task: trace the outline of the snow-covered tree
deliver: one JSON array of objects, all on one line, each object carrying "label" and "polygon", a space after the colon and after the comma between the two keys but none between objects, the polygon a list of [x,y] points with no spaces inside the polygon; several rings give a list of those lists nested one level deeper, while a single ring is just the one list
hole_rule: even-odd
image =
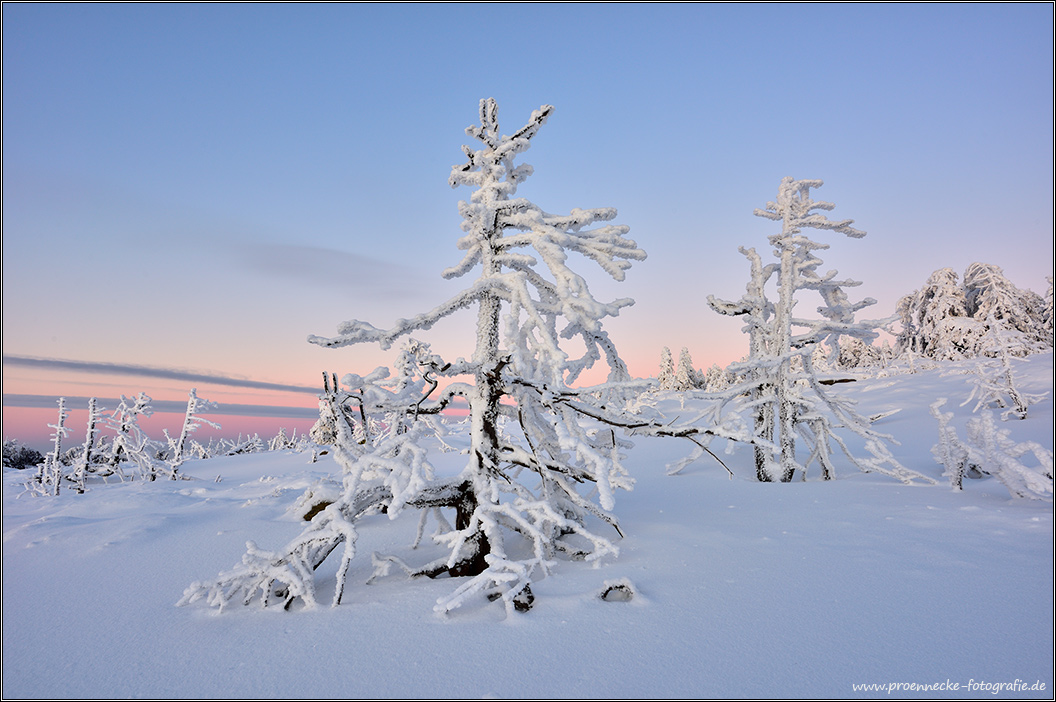
[{"label": "snow-covered tree", "polygon": [[682,347],[680,352],[678,365],[675,373],[674,382],[674,389],[682,392],[695,389],[700,385],[697,371],[693,366],[692,359],[687,347]]},{"label": "snow-covered tree", "polygon": [[45,461],[40,464],[36,478],[37,486],[30,486],[36,491],[42,494],[58,495],[64,475],[62,459],[62,441],[68,435],[70,430],[65,426],[65,422],[69,415],[66,409],[64,396],[57,399],[58,407],[58,418],[56,424],[47,425],[55,431],[51,434],[53,446],[52,451],[45,455]]},{"label": "snow-covered tree", "polygon": [[[832,221],[816,210],[833,210],[834,204],[811,200],[810,189],[823,185],[818,179],[797,181],[789,177],[782,179],[776,200],[754,214],[782,223],[781,233],[768,237],[778,261],[764,266],[754,249],[740,249],[752,266],[746,293],[737,303],[708,298],[709,306],[723,314],[744,316],[751,345],[747,362],[731,365],[731,370],[745,378],[739,389],[749,397],[743,408],[753,414],[757,477],[761,480],[791,481],[797,469],[805,476],[807,467],[816,459],[826,480],[834,476],[830,441],[839,445],[850,460],[862,470],[883,472],[905,481],[929,479],[898,464],[884,443],[889,438],[873,430],[868,419],[856,413],[850,403],[827,394],[815,375],[812,356],[818,345],[826,342],[834,355],[838,354],[840,336],[872,341],[877,335],[875,329],[887,320],[854,322],[855,313],[876,301],[869,298],[852,304],[844,288],[860,285],[857,281],[836,279],[837,272],[819,273],[820,260],[814,253],[829,247],[804,236],[803,229],[830,230],[855,239],[866,234],[852,227],[853,220]],[[810,319],[793,315],[801,291],[815,291],[823,303],[816,308],[820,318]],[[840,426],[864,438],[872,458],[854,457],[835,430]],[[796,435],[808,443],[810,455],[801,463],[796,456]],[[771,278],[776,278],[776,301],[767,300],[766,287]],[[729,401],[739,401],[740,395],[731,395]]]},{"label": "snow-covered tree", "polygon": [[1053,345],[1054,325],[1054,298],[1053,277],[1049,275],[1046,279],[1048,283],[1048,287],[1044,299],[1043,297],[1042,318],[1043,328],[1048,336],[1049,345]]},{"label": "snow-covered tree", "polygon": [[1035,337],[1044,323],[1041,315],[1043,302],[1039,296],[1028,290],[1021,290],[1005,277],[1002,269],[996,265],[976,262],[971,264],[966,270],[964,276],[965,302],[968,314],[979,321],[992,319],[1003,322],[1005,326],[1028,336]]},{"label": "snow-covered tree", "polygon": [[657,380],[659,389],[664,390],[670,390],[674,388],[674,376],[675,378],[674,366],[671,351],[667,346],[663,346],[661,353],[660,367]]},{"label": "snow-covered tree", "polygon": [[704,382],[704,390],[710,393],[714,393],[723,391],[730,387],[732,380],[728,372],[717,364],[712,364],[705,373]]},{"label": "snow-covered tree", "polygon": [[925,357],[938,360],[953,360],[974,356],[978,341],[984,332],[982,326],[968,314],[966,298],[955,271],[948,267],[933,272],[922,289],[904,297],[897,303],[902,325],[902,332],[899,337],[899,350],[912,352]]},{"label": "snow-covered tree", "polygon": [[[280,427],[278,433],[268,442],[268,451],[276,451],[285,450],[293,448],[296,444],[295,440],[287,435],[284,427]],[[296,437],[296,430],[294,433],[294,437]]]},{"label": "snow-covered tree", "polygon": [[139,417],[149,417],[154,413],[151,405],[152,399],[141,391],[134,399],[130,399],[122,395],[118,407],[105,422],[106,426],[114,432],[108,469],[110,473],[116,473],[124,480],[124,474],[121,463],[131,463],[143,479],[154,480],[160,467],[156,455],[155,444],[145,433],[139,425]]},{"label": "snow-covered tree", "polygon": [[1019,389],[1013,366],[1015,352],[1022,349],[1023,334],[1002,324],[992,314],[987,320],[986,326],[987,330],[979,342],[980,357],[977,361],[975,373],[972,377],[973,391],[963,405],[976,400],[973,412],[985,407],[994,406],[1007,409],[1002,415],[1003,420],[1012,417],[1026,419],[1029,405],[1044,399],[1045,394],[1028,393]]},{"label": "snow-covered tree", "polygon": [[903,297],[897,305],[902,328],[898,336],[898,352],[903,353],[911,352],[934,360],[957,360],[976,357],[986,353],[982,348],[982,339],[992,325],[990,319],[1012,333],[1016,342],[1007,348],[1014,356],[1022,356],[1052,347],[1052,337],[1045,327],[1045,301],[1031,290],[1020,290],[1005,277],[1001,268],[991,264],[973,263],[966,269],[963,285],[958,284],[957,274],[947,267],[933,272],[922,289]]},{"label": "snow-covered tree", "polygon": [[[583,255],[619,281],[633,261],[646,258],[623,226],[604,224],[616,216],[615,208],[575,209],[568,215],[552,215],[514,193],[533,168],[514,163],[553,111],[548,105],[533,113],[527,124],[509,136],[500,134],[495,100],[480,102],[480,125],[465,130],[479,145],[463,147],[468,162],[453,168],[449,184],[474,187],[472,198],[459,204],[464,234],[457,245],[467,253],[461,263],[443,272],[445,278],[456,278],[478,269],[479,277],[464,290],[432,310],[381,329],[357,320],[342,323],[335,337],[310,337],[308,341],[331,349],[373,341],[385,348],[463,308],[477,308],[476,344],[471,359],[446,362],[418,341],[407,342],[399,356],[395,377],[384,367],[364,377],[348,374],[323,395],[324,426],[334,437],[334,455],[344,470],[341,498],[315,515],[304,533],[279,552],[265,552],[250,544],[242,565],[211,582],[191,585],[181,602],[203,598],[220,607],[231,601],[315,604],[314,569],[332,553],[341,552],[334,604],[340,603],[349,564],[355,554],[356,522],[362,515],[383,510],[391,519],[410,509],[454,516],[451,530],[445,517],[433,539],[447,554],[431,563],[411,567],[395,556],[375,556],[376,578],[395,565],[412,575],[468,577],[453,593],[436,604],[436,611],[448,612],[475,596],[501,599],[509,611],[531,607],[531,581],[549,573],[558,554],[589,561],[617,555],[618,549],[594,524],[620,532],[613,510],[616,492],[634,484],[619,462],[627,443],[616,436],[616,428],[635,428],[660,435],[673,431],[624,411],[628,390],[642,391],[646,383],[634,384],[601,322],[634,302],[627,298],[605,303],[594,298],[584,278],[567,265],[570,252]],[[470,441],[465,468],[454,477],[436,477],[422,443],[443,428],[429,420],[458,397],[469,403]],[[356,437],[355,426],[365,414],[394,416],[376,445]],[[581,373],[603,358],[609,367],[608,383],[590,388],[571,388]],[[440,378],[470,377],[471,381],[454,381],[434,398]],[[571,356],[561,342],[577,338],[580,356]]]},{"label": "snow-covered tree", "polygon": [[[866,343],[857,337],[839,341],[838,356],[834,365],[836,368],[861,370],[882,367],[886,362],[884,347]],[[818,367],[818,361],[814,360],[815,366]]]},{"label": "snow-covered tree", "polygon": [[85,488],[85,481],[87,473],[91,470],[94,459],[93,453],[96,449],[96,445],[99,437],[99,425],[102,420],[103,408],[98,407],[96,398],[89,398],[88,409],[88,414],[85,440],[80,453],[75,460],[75,469],[70,478],[75,484],[78,492],[83,493]]},{"label": "snow-covered tree", "polygon": [[189,449],[188,442],[191,435],[204,424],[220,430],[219,424],[200,416],[201,413],[213,411],[217,408],[217,403],[197,396],[195,388],[191,388],[179,439],[172,439],[166,430],[165,435],[168,441],[170,452],[168,463],[171,479],[176,480],[178,476],[178,469],[188,457]]}]

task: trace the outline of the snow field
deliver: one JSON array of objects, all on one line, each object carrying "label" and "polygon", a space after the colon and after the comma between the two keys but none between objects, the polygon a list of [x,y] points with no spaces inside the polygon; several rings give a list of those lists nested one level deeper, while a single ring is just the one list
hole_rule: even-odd
[{"label": "snow field", "polygon": [[[327,457],[309,465],[307,453],[274,452],[190,462],[185,469],[198,480],[95,484],[82,496],[66,491],[57,498],[21,496],[21,472],[5,472],[3,500],[3,697],[615,697],[850,697],[853,683],[1041,680],[1046,692],[1001,693],[993,697],[1051,696],[1053,676],[1053,504],[1035,500],[1014,500],[996,479],[966,480],[963,493],[952,492],[929,452],[937,431],[926,404],[937,395],[948,395],[961,432],[972,407],[959,407],[970,378],[933,371],[833,386],[857,398],[864,413],[902,408],[877,426],[898,437],[897,460],[940,481],[937,486],[910,486],[839,463],[838,480],[767,484],[753,482],[749,451],[719,455],[736,471],[734,480],[708,456],[669,477],[664,468],[688,449],[675,439],[638,438],[626,461],[636,489],[618,496],[615,512],[627,537],[616,541],[621,555],[599,566],[560,560],[551,577],[532,583],[536,598],[532,611],[507,618],[501,605],[481,599],[440,617],[432,605],[455,587],[449,578],[410,580],[396,570],[369,586],[371,552],[394,553],[417,565],[435,557],[431,546],[410,551],[418,520],[409,512],[393,522],[383,514],[365,518],[343,605],[328,607],[334,574],[320,572],[320,606],[314,610],[211,609],[173,606],[189,583],[231,568],[251,539],[264,549],[278,549],[303,528],[287,510],[308,486],[340,471]],[[1002,422],[1017,437],[1052,446],[1052,397],[1032,406],[1027,420]],[[1017,366],[1028,391],[1052,389],[1052,354],[1041,354]],[[629,602],[605,602],[597,596],[607,581],[627,578],[639,594]],[[433,454],[441,464],[460,465],[459,454]]]}]

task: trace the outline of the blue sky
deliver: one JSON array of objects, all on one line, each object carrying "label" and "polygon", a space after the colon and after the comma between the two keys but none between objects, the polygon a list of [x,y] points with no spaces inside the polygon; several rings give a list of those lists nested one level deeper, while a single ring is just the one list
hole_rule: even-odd
[{"label": "blue sky", "polygon": [[[661,346],[689,347],[697,367],[734,360],[747,348],[737,323],[707,310],[706,295],[734,298],[742,293],[748,267],[737,246],[765,248],[774,224],[751,215],[773,197],[783,175],[826,181],[815,197],[835,202],[833,217],[851,218],[869,234],[863,241],[827,239],[826,266],[865,283],[855,293],[880,301],[865,316],[883,317],[936,267],[963,269],[975,260],[998,264],[1015,283],[1043,294],[1053,267],[1053,6],[1049,4],[658,5],[3,5],[3,326],[5,434],[23,417],[14,395],[114,396],[146,390],[159,400],[177,401],[190,387],[171,370],[220,378],[198,392],[220,403],[313,406],[310,392],[277,394],[269,385],[315,386],[321,369],[364,372],[392,356],[369,347],[331,351],[307,345],[307,334],[331,334],[342,319],[360,318],[381,326],[428,309],[459,288],[438,273],[459,260],[457,202],[470,194],[446,185],[481,98],[496,97],[504,131],[513,132],[544,102],[557,107],[522,160],[536,168],[519,192],[550,212],[612,205],[649,256],[618,286],[587,262],[582,268],[597,295],[639,301],[608,326],[636,375],[654,375]],[[442,324],[428,340],[446,356],[470,355],[469,318]],[[34,365],[26,358],[157,368],[157,377]],[[256,390],[223,383],[223,377],[258,382]]]}]

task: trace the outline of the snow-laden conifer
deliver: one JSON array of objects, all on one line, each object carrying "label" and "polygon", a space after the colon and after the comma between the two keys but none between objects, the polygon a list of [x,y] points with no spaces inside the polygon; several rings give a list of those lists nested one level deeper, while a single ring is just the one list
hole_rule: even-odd
[{"label": "snow-laden conifer", "polygon": [[674,379],[674,389],[683,392],[698,388],[700,384],[697,371],[693,366],[692,358],[687,347],[682,347]]},{"label": "snow-laden conifer", "polygon": [[[534,112],[526,125],[508,136],[500,133],[495,100],[480,102],[480,125],[465,130],[478,144],[464,147],[467,163],[453,167],[449,184],[474,188],[470,200],[461,202],[463,261],[442,273],[448,279],[479,272],[464,290],[432,310],[382,329],[357,319],[343,323],[334,337],[311,336],[308,341],[331,349],[373,341],[385,348],[461,309],[476,308],[476,343],[470,360],[444,361],[419,342],[410,340],[399,354],[395,376],[383,367],[364,377],[351,374],[326,386],[315,436],[333,438],[335,457],[344,470],[341,497],[317,513],[304,533],[278,552],[264,552],[251,544],[241,566],[211,582],[193,584],[181,602],[205,598],[216,606],[259,598],[263,604],[316,603],[313,570],[332,553],[341,553],[333,605],[340,602],[355,547],[359,518],[382,510],[393,519],[411,507],[441,517],[433,539],[447,554],[433,563],[410,565],[397,556],[374,555],[375,580],[394,567],[411,575],[467,577],[454,592],[437,603],[437,612],[448,612],[479,596],[502,600],[508,611],[531,607],[531,581],[549,573],[558,555],[590,561],[617,554],[618,523],[612,512],[616,493],[634,484],[621,465],[621,452],[630,445],[615,434],[618,428],[672,436],[673,429],[624,410],[630,389],[640,392],[647,384],[634,384],[601,322],[632,304],[632,300],[597,301],[583,277],[569,266],[569,253],[580,253],[616,280],[623,280],[630,263],[646,258],[622,225],[606,224],[617,216],[614,208],[575,209],[568,215],[552,215],[515,193],[533,168],[515,163],[553,111],[548,105]],[[433,418],[458,397],[469,405],[470,444],[464,469],[457,476],[437,478],[422,443],[443,429]],[[609,366],[607,383],[578,390],[571,385],[601,359]],[[387,417],[382,435],[370,439],[362,429],[369,415]],[[562,342],[577,338],[580,355],[570,355]],[[440,378],[469,377],[452,383],[437,394]],[[690,426],[677,435],[701,434]]]},{"label": "snow-laden conifer", "polygon": [[906,296],[899,301],[898,308],[902,325],[902,332],[899,337],[899,349],[937,360],[955,360],[974,356],[979,339],[985,331],[980,323],[969,315],[964,290],[958,282],[957,273],[948,267],[933,272],[921,290]]},{"label": "snow-laden conifer", "polygon": [[[18,440],[4,438],[3,443],[3,467],[19,470],[38,467],[45,460],[44,456],[34,449],[24,446]],[[30,480],[36,480],[35,477]]]},{"label": "snow-laden conifer", "polygon": [[721,367],[717,364],[712,364],[705,373],[704,382],[704,388],[706,392],[713,393],[722,392],[728,388],[732,382],[731,377],[725,368]]},{"label": "snow-laden conifer", "polygon": [[1044,323],[1042,315],[1042,302],[1039,296],[1028,290],[1021,290],[1005,277],[1002,269],[996,265],[976,262],[969,265],[964,274],[964,283],[966,307],[968,314],[979,321],[992,319],[1004,323],[1005,327],[1035,339]]},{"label": "snow-laden conifer", "polygon": [[1053,345],[1054,325],[1054,298],[1053,277],[1049,275],[1046,279],[1048,283],[1046,293],[1043,299],[1042,314],[1042,318],[1043,328],[1047,335],[1049,346]]},{"label": "snow-laden conifer", "polygon": [[897,340],[898,352],[904,355],[910,353],[936,360],[958,360],[989,354],[984,348],[983,338],[995,323],[1011,334],[1005,350],[1015,356],[1022,356],[1052,348],[1052,334],[1046,323],[1045,300],[1031,290],[1021,290],[1005,277],[1001,268],[996,265],[976,262],[970,265],[965,272],[963,284],[959,284],[957,275],[950,267],[934,271],[923,288],[901,298],[897,309],[901,324]]},{"label": "snow-laden conifer", "polygon": [[670,390],[674,388],[675,371],[671,351],[667,346],[663,346],[661,353],[660,367],[657,379],[659,389],[664,390]]},{"label": "snow-laden conifer", "polygon": [[[744,317],[750,345],[748,360],[729,368],[745,380],[725,400],[753,416],[756,470],[758,479],[790,481],[798,469],[805,477],[807,467],[816,460],[825,479],[834,477],[831,443],[837,444],[852,462],[862,470],[883,472],[907,482],[929,479],[898,464],[884,443],[893,439],[872,429],[869,420],[856,412],[851,403],[828,394],[817,379],[812,359],[819,344],[827,343],[833,361],[838,357],[840,336],[872,341],[877,335],[876,329],[888,320],[855,321],[856,312],[876,302],[870,298],[852,303],[844,289],[860,285],[858,281],[837,279],[837,271],[819,272],[822,261],[815,253],[829,247],[804,236],[803,229],[833,231],[855,239],[866,235],[852,226],[853,220],[832,221],[819,211],[833,210],[834,204],[811,199],[810,190],[822,186],[821,180],[797,180],[787,177],[782,180],[776,200],[754,214],[781,223],[781,232],[768,237],[778,261],[765,265],[754,249],[739,249],[750,261],[750,276],[745,295],[735,303],[708,296],[709,305],[719,313]],[[816,308],[819,318],[800,317],[793,313],[803,291],[814,291],[823,303]],[[865,447],[872,457],[854,456],[837,432],[841,427],[865,439]],[[810,453],[804,462],[796,454],[796,436],[806,443]],[[775,278],[777,297],[773,302],[766,297],[766,285]]]},{"label": "snow-laden conifer", "polygon": [[296,439],[296,430],[293,437],[288,436],[284,427],[280,427],[278,433],[268,442],[268,451],[276,451],[292,449],[298,445]]}]

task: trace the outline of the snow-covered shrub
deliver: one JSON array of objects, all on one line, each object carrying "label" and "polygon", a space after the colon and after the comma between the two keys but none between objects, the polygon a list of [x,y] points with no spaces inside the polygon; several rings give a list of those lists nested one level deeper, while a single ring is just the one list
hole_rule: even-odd
[{"label": "snow-covered shrub", "polygon": [[977,467],[968,465],[969,449],[959,440],[955,428],[950,424],[954,416],[953,412],[943,412],[942,409],[948,398],[940,398],[928,407],[932,415],[939,422],[939,443],[932,447],[932,454],[936,461],[944,467],[943,476],[949,479],[951,486],[958,491],[963,489],[963,479],[968,471],[978,471]]},{"label": "snow-covered shrub", "polygon": [[[448,363],[412,339],[398,355],[395,376],[383,367],[364,377],[349,374],[326,387],[313,440],[332,439],[334,454],[343,471],[342,495],[314,517],[303,533],[278,552],[265,552],[250,543],[241,565],[212,581],[189,586],[181,604],[204,598],[217,607],[259,599],[264,604],[316,603],[314,571],[331,553],[341,553],[333,605],[340,603],[357,536],[357,522],[363,515],[384,511],[392,519],[408,509],[453,517],[452,529],[440,528],[432,538],[447,554],[431,563],[411,567],[395,556],[375,556],[376,578],[395,565],[413,576],[447,575],[469,578],[436,605],[437,612],[451,611],[475,597],[501,599],[509,611],[527,608],[533,599],[530,582],[550,572],[557,555],[595,562],[619,550],[596,526],[620,534],[613,510],[616,492],[634,484],[621,465],[621,451],[630,445],[616,436],[615,428],[672,436],[672,428],[637,416],[626,408],[649,383],[633,382],[601,322],[634,302],[626,298],[604,303],[593,298],[584,279],[567,265],[567,253],[581,253],[618,281],[632,262],[646,258],[623,226],[602,224],[615,218],[615,208],[575,209],[568,215],[550,215],[526,199],[514,197],[518,185],[532,173],[531,166],[514,164],[552,112],[551,105],[534,112],[528,123],[510,136],[500,135],[495,100],[480,102],[480,125],[466,129],[480,148],[463,147],[468,162],[453,168],[449,183],[476,188],[469,201],[458,204],[465,235],[457,244],[467,255],[443,276],[454,279],[479,268],[479,277],[464,290],[432,310],[382,330],[357,319],[341,324],[336,337],[310,337],[310,342],[332,348],[374,341],[385,347],[463,308],[477,308],[476,344],[471,359]],[[464,469],[454,477],[436,477],[424,443],[443,429],[433,418],[456,398],[467,400],[470,414],[470,444]],[[604,358],[609,368],[608,383],[590,388],[571,388],[580,374]],[[578,339],[584,354],[574,358],[560,345],[565,339]],[[385,417],[377,437],[366,436],[368,416]],[[471,377],[452,383],[436,395],[440,378]]]},{"label": "snow-covered shrub", "polygon": [[44,461],[44,457],[39,451],[23,445],[18,441],[14,439],[3,439],[3,467],[20,470],[31,468],[35,468]]},{"label": "snow-covered shrub", "polygon": [[114,432],[110,456],[106,473],[116,474],[123,479],[127,477],[122,464],[130,464],[135,470],[131,477],[137,476],[149,480],[154,480],[159,472],[166,471],[166,467],[157,457],[160,445],[150,439],[139,425],[139,417],[150,417],[154,413],[150,404],[152,400],[146,393],[141,392],[131,400],[122,394],[118,407],[110,417],[105,420],[105,425]]},{"label": "snow-covered shrub", "polygon": [[1016,442],[1010,438],[1011,430],[999,428],[992,411],[986,409],[966,422],[966,440],[962,443],[951,423],[953,413],[940,412],[947,399],[941,398],[931,405],[931,413],[939,421],[939,443],[932,448],[933,457],[945,468],[943,475],[948,478],[955,490],[962,490],[964,476],[974,477],[993,476],[1003,483],[1013,497],[1051,500],[1053,495],[1053,453],[1034,441]]},{"label": "snow-covered shrub", "polygon": [[257,432],[252,435],[244,438],[241,434],[235,439],[223,439],[218,442],[218,455],[230,456],[262,452],[267,447]]},{"label": "snow-covered shrub", "polygon": [[[827,343],[832,360],[839,354],[840,336],[867,341],[877,337],[876,329],[889,320],[854,321],[855,313],[876,302],[871,297],[852,304],[844,288],[860,285],[858,281],[836,279],[837,272],[819,273],[820,260],[814,253],[829,247],[805,237],[803,229],[831,230],[855,239],[866,235],[851,226],[854,220],[832,221],[816,210],[833,210],[834,204],[811,200],[810,189],[822,186],[821,180],[795,180],[787,176],[780,184],[777,200],[754,214],[782,223],[781,233],[768,237],[778,261],[764,266],[756,250],[739,248],[750,262],[750,276],[745,295],[735,303],[708,297],[710,307],[721,314],[743,316],[750,343],[747,361],[731,365],[729,370],[741,378],[723,401],[735,411],[751,414],[753,426],[749,440],[754,446],[757,479],[791,481],[797,469],[805,477],[808,466],[816,459],[826,480],[834,477],[831,442],[835,442],[858,469],[885,473],[906,482],[932,480],[897,463],[885,443],[894,439],[873,430],[868,419],[855,412],[852,403],[829,395],[818,380],[812,360],[820,345]],[[823,303],[816,308],[820,318],[811,319],[793,315],[802,291],[815,291]],[[870,458],[854,456],[836,430],[841,427],[864,439]],[[805,441],[810,453],[803,463],[796,456],[796,435]],[[765,286],[776,278],[777,300],[768,299]]]},{"label": "snow-covered shrub", "polygon": [[[1035,442],[1015,442],[1010,437],[1011,430],[999,428],[991,411],[983,410],[979,415],[967,420],[966,431],[969,460],[982,471],[993,475],[1007,487],[1011,495],[1016,498],[1053,499],[1053,454]],[[1030,455],[1035,459],[1029,462]]]}]

